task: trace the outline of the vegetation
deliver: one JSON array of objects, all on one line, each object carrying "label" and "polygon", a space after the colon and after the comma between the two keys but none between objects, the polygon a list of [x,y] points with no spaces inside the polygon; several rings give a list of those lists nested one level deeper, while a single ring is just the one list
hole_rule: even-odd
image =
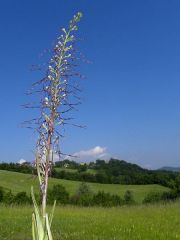
[{"label": "vegetation", "polygon": [[[61,157],[61,153],[59,146],[59,140],[62,136],[62,130],[72,117],[68,117],[66,114],[70,111],[74,110],[74,106],[79,105],[79,99],[77,102],[77,93],[80,89],[74,81],[78,77],[80,77],[77,72],[77,52],[75,48],[75,43],[77,39],[76,32],[78,29],[78,24],[83,14],[79,12],[75,15],[74,15],[67,28],[61,28],[61,34],[56,39],[55,44],[51,52],[47,70],[45,72],[43,78],[33,84],[30,93],[39,93],[39,98],[37,102],[31,102],[30,104],[26,104],[25,107],[39,109],[39,113],[37,117],[25,122],[27,124],[37,132],[38,138],[36,144],[34,169],[38,177],[39,182],[40,204],[40,208],[38,205],[34,193],[33,187],[31,187],[31,192],[34,209],[32,216],[32,236],[33,240],[53,240],[51,229],[51,225],[56,202],[54,204],[51,214],[49,215],[46,209],[48,195],[48,190],[49,176],[51,175],[54,158],[54,155]],[[57,193],[57,189],[50,190]]]},{"label": "vegetation", "polygon": [[[134,196],[132,191],[127,190],[124,194],[123,198],[116,194],[111,194],[107,192],[102,191],[98,191],[97,193],[92,192],[90,188],[86,183],[82,182],[79,186],[75,194],[71,196],[65,187],[59,184],[53,185],[53,187],[48,190],[48,197],[47,201],[49,205],[53,205],[54,201],[56,200],[57,205],[65,205],[69,204],[69,205],[92,206],[111,207],[127,205],[132,205],[137,204],[134,199]],[[17,194],[13,194],[10,190],[8,191],[0,187],[0,202],[7,205],[17,205],[32,204],[32,200],[30,196],[25,192],[18,192]],[[166,191],[162,192],[150,192],[146,194],[143,203],[153,203],[162,202],[175,201],[179,196],[178,192],[172,191]],[[36,195],[36,199],[38,199],[38,203],[40,203],[40,199],[38,195]]]},{"label": "vegetation", "polygon": [[[103,191],[106,193],[114,194],[118,195],[123,198],[124,194],[128,190],[132,191],[134,195],[134,199],[137,203],[141,203],[145,197],[148,193],[153,191],[156,192],[160,192],[169,191],[169,188],[158,185],[131,185],[111,184],[89,183],[88,184],[88,185],[93,193],[98,193],[98,191]],[[17,194],[16,193],[25,191],[29,196],[30,192],[30,185],[34,186],[34,190],[36,194],[38,193],[37,178],[38,177],[33,177],[32,175],[6,171],[0,170],[0,185],[6,190],[11,190],[13,194]],[[67,191],[70,195],[70,197],[76,194],[78,189],[81,182],[61,179],[50,178],[49,184],[49,188],[52,189],[53,185],[58,184],[60,184],[65,187]]]},{"label": "vegetation", "polygon": [[170,191],[168,192],[161,192],[163,193],[157,192],[149,192],[145,198],[144,197],[143,203],[155,203],[160,202],[175,201],[178,197],[179,199],[179,194],[175,191]]},{"label": "vegetation", "polygon": [[55,185],[48,191],[48,204],[53,204],[55,200],[59,204],[68,204],[69,202],[69,194],[65,188],[65,187],[59,184]]},{"label": "vegetation", "polygon": [[[179,223],[180,209],[180,203],[173,203],[175,204],[139,206],[108,208],[99,208],[94,207],[89,208],[73,207],[66,206],[56,207],[56,214],[55,214],[52,226],[52,230],[54,234],[54,240],[64,239],[71,240],[107,240],[111,239],[124,240],[147,240],[151,239],[158,240],[174,240],[179,239],[180,233]],[[31,207],[17,207],[7,208],[2,205],[0,208],[0,240],[25,240],[23,239],[30,240],[29,231],[31,225],[30,223],[31,219],[30,215],[32,211]]]},{"label": "vegetation", "polygon": [[[135,203],[132,193],[129,195],[130,191],[126,191],[123,200],[120,196],[113,194],[112,196],[110,193],[106,193],[102,191],[98,191],[100,192],[94,194],[94,193],[88,190],[89,187],[85,185],[87,184],[82,183],[79,188],[76,194],[69,198],[69,194],[66,189],[62,185],[58,184],[59,185],[54,185],[53,188],[48,191],[48,204],[53,205],[54,201],[56,200],[57,205],[65,205],[69,204],[73,205],[90,206],[101,206],[106,207],[119,206],[131,204]],[[14,194],[10,191],[6,192],[4,189],[1,193],[1,203],[2,203],[6,205],[22,205],[31,204],[33,203],[31,198],[25,193],[27,192],[20,192],[16,194]],[[40,203],[40,197],[39,199],[37,195],[36,200],[38,198],[38,203]],[[131,196],[129,197],[126,196]]]},{"label": "vegetation", "polygon": [[[126,161],[114,159],[110,159],[110,161],[106,162],[103,160],[97,160],[96,162],[92,162],[88,164],[80,164],[74,161],[67,160],[56,162],[54,168],[53,166],[51,177],[76,181],[95,182],[99,183],[112,184],[110,183],[117,184],[124,184],[133,185],[131,184],[139,185],[154,184],[158,184],[172,188],[177,188],[177,183],[179,187],[180,186],[178,178],[180,174],[175,172],[161,171],[150,170],[144,169],[135,164],[127,163]],[[0,164],[0,169],[4,170],[21,172],[24,173],[32,173],[32,172],[36,175],[35,171],[30,164],[25,164],[21,165],[12,163],[11,164],[4,163]]]},{"label": "vegetation", "polygon": [[31,174],[33,172],[33,168],[30,163],[23,164],[13,163],[8,163],[2,162],[4,163],[0,163],[0,169],[3,170],[11,171],[15,172],[26,173]]}]

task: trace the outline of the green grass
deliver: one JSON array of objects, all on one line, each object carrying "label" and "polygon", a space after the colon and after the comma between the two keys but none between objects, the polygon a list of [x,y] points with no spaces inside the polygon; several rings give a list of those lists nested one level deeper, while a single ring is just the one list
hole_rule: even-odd
[{"label": "green grass", "polygon": [[[126,190],[130,190],[133,191],[135,200],[136,201],[140,203],[144,198],[147,194],[149,192],[154,191],[160,192],[165,191],[169,191],[167,190],[169,189],[159,185],[130,185],[110,184],[88,183],[90,187],[93,192],[97,192],[99,190],[107,192],[109,192],[112,194],[117,194],[121,196],[123,196]],[[12,172],[0,170],[0,186],[1,186],[7,189],[11,189],[13,191],[12,192],[16,193],[20,191],[25,191],[30,194],[30,186],[33,185],[36,193],[37,191],[38,193],[38,187],[37,178],[33,178],[32,175],[19,173]],[[79,186],[80,182],[60,179],[56,179],[52,178],[49,183],[49,187],[51,188],[53,184],[57,184],[59,183],[66,187],[66,188],[70,194],[74,194]]]},{"label": "green grass", "polygon": [[[72,173],[76,173],[79,171],[76,169],[64,168],[60,167],[56,167],[55,170],[58,172],[63,171]],[[94,169],[87,169],[85,172],[85,173],[96,174],[98,171]]]},{"label": "green grass", "polygon": [[[102,208],[89,208],[67,207],[56,207],[55,216],[52,227],[52,231],[54,235],[54,240],[100,240],[171,240],[180,239],[180,203],[173,203],[175,204],[144,206],[124,207],[104,209]],[[19,207],[7,208],[0,205],[0,240],[31,240],[31,215],[32,209],[29,207],[17,208]]]},{"label": "green grass", "polygon": [[98,171],[94,169],[87,169],[86,172],[91,174],[95,174],[99,172]]},{"label": "green grass", "polygon": [[58,167],[57,167],[54,169],[58,172],[63,171],[72,173],[76,173],[77,171],[77,169],[64,168],[60,167],[62,168]]}]

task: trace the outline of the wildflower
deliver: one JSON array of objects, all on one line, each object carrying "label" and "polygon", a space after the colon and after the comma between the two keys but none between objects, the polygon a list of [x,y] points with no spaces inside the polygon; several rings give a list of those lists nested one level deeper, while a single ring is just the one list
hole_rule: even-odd
[{"label": "wildflower", "polygon": [[50,72],[51,71],[52,72],[54,70],[52,66],[50,64],[48,67]]},{"label": "wildflower", "polygon": [[71,54],[67,54],[69,55],[65,55],[65,58],[67,58],[71,57]]}]

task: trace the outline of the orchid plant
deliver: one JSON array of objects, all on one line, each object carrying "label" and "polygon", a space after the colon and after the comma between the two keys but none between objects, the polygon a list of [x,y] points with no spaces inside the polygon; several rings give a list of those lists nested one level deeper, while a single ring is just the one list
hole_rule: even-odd
[{"label": "orchid plant", "polygon": [[[41,80],[33,84],[33,91],[40,93],[40,100],[37,107],[40,109],[40,116],[37,118],[30,121],[30,123],[34,125],[38,133],[38,139],[37,144],[35,165],[39,181],[41,201],[41,206],[39,207],[34,196],[33,187],[31,190],[32,198],[34,206],[34,211],[32,215],[32,236],[33,240],[52,240],[51,226],[55,207],[55,202],[51,213],[49,217],[47,210],[47,200],[48,180],[51,173],[53,162],[53,157],[56,155],[60,156],[61,152],[59,148],[59,141],[62,135],[61,130],[68,121],[72,119],[66,116],[67,113],[75,108],[80,102],[78,95],[79,87],[72,81],[73,77],[81,77],[76,71],[76,65],[77,55],[75,49],[75,45],[76,39],[75,34],[78,29],[78,23],[81,19],[82,13],[78,12],[70,22],[67,29],[63,28],[62,33],[57,39],[54,47],[52,51],[52,54],[45,77]],[[29,105],[25,107],[30,107]]]}]

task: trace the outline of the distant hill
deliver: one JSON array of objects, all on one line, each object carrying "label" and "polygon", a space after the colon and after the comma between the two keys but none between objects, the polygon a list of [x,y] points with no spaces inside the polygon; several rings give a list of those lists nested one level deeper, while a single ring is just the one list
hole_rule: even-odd
[{"label": "distant hill", "polygon": [[[153,184],[158,184],[169,187],[169,184],[179,175],[180,169],[166,167],[158,170],[150,170],[144,169],[136,164],[129,163],[123,160],[113,159],[112,158],[108,161],[102,160],[96,160],[95,162],[85,163],[78,163],[74,161],[66,160],[56,162],[52,170],[51,175],[54,178],[70,180],[77,181],[81,181],[97,183],[108,184],[132,184],[136,185]],[[33,166],[25,164],[9,163],[0,163],[0,169],[10,171],[37,175]]]},{"label": "distant hill", "polygon": [[[169,188],[161,186],[156,184],[142,185],[132,185],[112,184],[89,183],[88,184],[93,193],[97,193],[99,191],[103,191],[107,193],[114,194],[116,194],[122,197],[127,190],[129,190],[133,192],[134,196],[136,202],[141,203],[146,195],[151,192],[153,191],[154,192],[161,193],[165,191],[169,191]],[[39,190],[38,179],[37,177],[32,177],[32,175],[30,174],[26,174],[17,172],[13,172],[2,170],[0,170],[0,186],[2,186],[6,191],[10,190],[14,193],[25,191],[29,196],[31,187],[32,185],[36,194]],[[76,193],[81,183],[80,181],[74,181],[62,179],[49,178],[49,188],[51,189],[53,185],[58,184],[59,184],[63,185],[70,194],[70,196],[71,196]]]},{"label": "distant hill", "polygon": [[165,166],[157,170],[161,171],[165,171],[176,172],[180,172],[180,167],[173,167]]},{"label": "distant hill", "polygon": [[112,158],[108,161],[102,160],[96,160],[96,162],[84,163],[79,164],[73,161],[66,160],[58,162],[56,162],[54,170],[52,176],[56,178],[72,180],[81,181],[92,182],[116,184],[158,184],[166,186],[169,186],[169,181],[174,180],[179,173],[170,171],[160,170],[151,170],[145,169],[141,167],[136,164],[129,163],[123,160],[113,159]]}]

